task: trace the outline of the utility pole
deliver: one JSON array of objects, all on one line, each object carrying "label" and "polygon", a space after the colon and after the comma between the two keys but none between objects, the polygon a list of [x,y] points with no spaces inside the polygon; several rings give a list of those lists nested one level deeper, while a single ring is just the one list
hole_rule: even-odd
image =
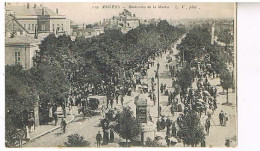
[{"label": "utility pole", "polygon": [[158,61],[157,68],[157,80],[158,94],[158,120],[160,116],[160,111],[159,98],[159,90],[160,92],[159,87],[159,67],[160,65]]}]

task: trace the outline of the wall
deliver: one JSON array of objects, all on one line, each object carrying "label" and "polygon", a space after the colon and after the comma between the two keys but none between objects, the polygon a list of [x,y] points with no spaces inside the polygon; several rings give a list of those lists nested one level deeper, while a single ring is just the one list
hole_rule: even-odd
[{"label": "wall", "polygon": [[[24,28],[30,32],[30,33],[34,33],[35,31],[35,27],[38,23],[37,24],[37,19],[17,19],[18,22],[24,27],[26,27]],[[29,24],[30,26],[30,31],[29,28]],[[24,26],[25,24],[26,26],[27,27]],[[34,26],[34,28],[31,27]]]},{"label": "wall", "polygon": [[35,54],[35,51],[39,49],[37,45],[7,45],[9,46],[5,46],[5,65],[14,65],[15,63],[15,52],[20,52],[20,63],[23,67],[25,70],[30,69],[33,65],[33,61],[32,59]]},{"label": "wall", "polygon": [[[56,31],[56,30],[59,24],[60,29],[59,32],[62,32],[71,30],[70,29],[69,24],[68,24],[66,19],[51,19],[50,22],[50,32]],[[62,24],[63,26],[63,31],[62,30]],[[54,28],[53,30],[53,26],[54,24]]]},{"label": "wall", "polygon": [[[126,27],[128,27],[132,28],[133,29],[139,26],[140,22],[139,20],[127,20],[126,25]],[[129,23],[129,26],[128,25]]]},{"label": "wall", "polygon": [[[30,33],[34,33],[35,31],[35,27],[37,24],[39,28],[39,32],[48,32],[53,32],[53,23],[54,25],[54,30],[56,30],[58,23],[60,26],[60,31],[58,32],[62,32],[62,23],[63,25],[63,31],[66,31],[67,34],[70,34],[70,21],[67,19],[59,17],[55,18],[50,18],[47,16],[43,17],[37,18],[35,17],[28,18],[28,17],[21,18],[23,17],[17,17],[17,21],[24,27],[25,23],[26,24],[26,28]],[[43,31],[42,30],[42,25],[45,25],[45,30]],[[29,25],[30,26],[30,30],[29,31],[29,27],[28,29]],[[31,27],[34,26],[34,28]]]}]

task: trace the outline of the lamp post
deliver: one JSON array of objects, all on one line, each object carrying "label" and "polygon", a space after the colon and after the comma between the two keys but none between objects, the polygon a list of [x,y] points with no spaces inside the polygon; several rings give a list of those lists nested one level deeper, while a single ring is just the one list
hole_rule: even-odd
[{"label": "lamp post", "polygon": [[159,69],[160,65],[158,61],[157,68],[157,80],[158,94],[158,119],[160,116],[160,112],[159,99]]}]

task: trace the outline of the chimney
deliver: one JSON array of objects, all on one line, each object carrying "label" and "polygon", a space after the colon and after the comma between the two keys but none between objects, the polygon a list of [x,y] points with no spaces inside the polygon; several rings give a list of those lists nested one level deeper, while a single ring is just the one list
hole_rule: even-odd
[{"label": "chimney", "polygon": [[56,8],[56,12],[58,15],[59,11],[58,8]]},{"label": "chimney", "polygon": [[27,3],[27,9],[31,8],[30,7],[29,3]]}]

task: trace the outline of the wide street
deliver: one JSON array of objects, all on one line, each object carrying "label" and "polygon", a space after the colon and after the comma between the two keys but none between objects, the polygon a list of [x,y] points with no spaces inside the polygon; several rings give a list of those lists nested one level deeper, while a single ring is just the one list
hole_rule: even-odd
[{"label": "wide street", "polygon": [[[230,106],[222,105],[222,103],[226,102],[226,95],[221,94],[223,88],[219,85],[221,80],[218,78],[216,79],[208,79],[211,85],[217,86],[217,105],[218,107],[215,112],[212,116],[211,121],[211,125],[209,134],[206,138],[206,146],[211,147],[224,147],[226,138],[232,138],[232,146],[236,145],[237,121],[236,122],[237,117],[235,93],[229,93],[229,101],[233,104]],[[56,130],[37,139],[24,145],[26,147],[39,147],[60,146],[64,146],[64,144],[67,140],[67,136],[77,133],[84,136],[85,140],[90,141],[92,147],[96,147],[96,142],[95,138],[98,131],[103,131],[100,125],[100,120],[104,118],[100,115],[92,117],[88,117],[83,120],[82,114],[77,114],[77,109],[78,108],[74,107],[72,112],[76,118],[72,122],[67,125],[67,130],[65,134],[61,133],[60,129]],[[167,59],[165,57],[169,55],[169,51],[168,53],[162,55],[162,57],[157,57],[155,61],[155,66],[147,70],[147,76],[141,81],[147,83],[148,83],[148,89],[151,90],[151,86],[150,84],[151,78],[155,76],[156,66],[158,62],[160,63],[159,74],[159,84],[163,83],[167,85],[167,89],[171,90],[172,84],[172,79],[169,71],[166,67]],[[175,121],[179,113],[175,112],[174,117],[170,111],[170,106],[167,106],[168,97],[160,93],[159,100],[160,98],[160,105],[162,108],[162,114],[169,118],[173,121]],[[134,99],[138,94],[137,92],[133,92],[131,96],[125,96],[124,106],[128,105],[134,113],[135,116],[136,109],[135,108]],[[222,109],[228,116],[227,126],[220,126],[219,121],[218,115]],[[153,105],[150,109],[151,116],[155,126],[156,124],[158,112],[157,99],[154,107]],[[115,139],[114,143],[110,143],[102,147],[114,147],[118,146],[119,137],[115,132]],[[178,52],[175,46],[181,42],[181,37],[174,45],[173,49],[173,53],[171,57],[173,57],[173,61],[175,61],[174,55],[178,53]],[[114,103],[116,108],[122,108],[122,105]],[[201,122],[204,123],[205,122],[205,118],[204,114],[201,118]],[[158,93],[157,84],[155,87],[156,97]],[[178,146],[184,146],[181,142],[175,145]],[[196,87],[196,81],[192,84]],[[156,84],[158,79],[155,79]],[[179,95],[176,97],[179,98]],[[182,38],[186,36],[184,35]]]}]

